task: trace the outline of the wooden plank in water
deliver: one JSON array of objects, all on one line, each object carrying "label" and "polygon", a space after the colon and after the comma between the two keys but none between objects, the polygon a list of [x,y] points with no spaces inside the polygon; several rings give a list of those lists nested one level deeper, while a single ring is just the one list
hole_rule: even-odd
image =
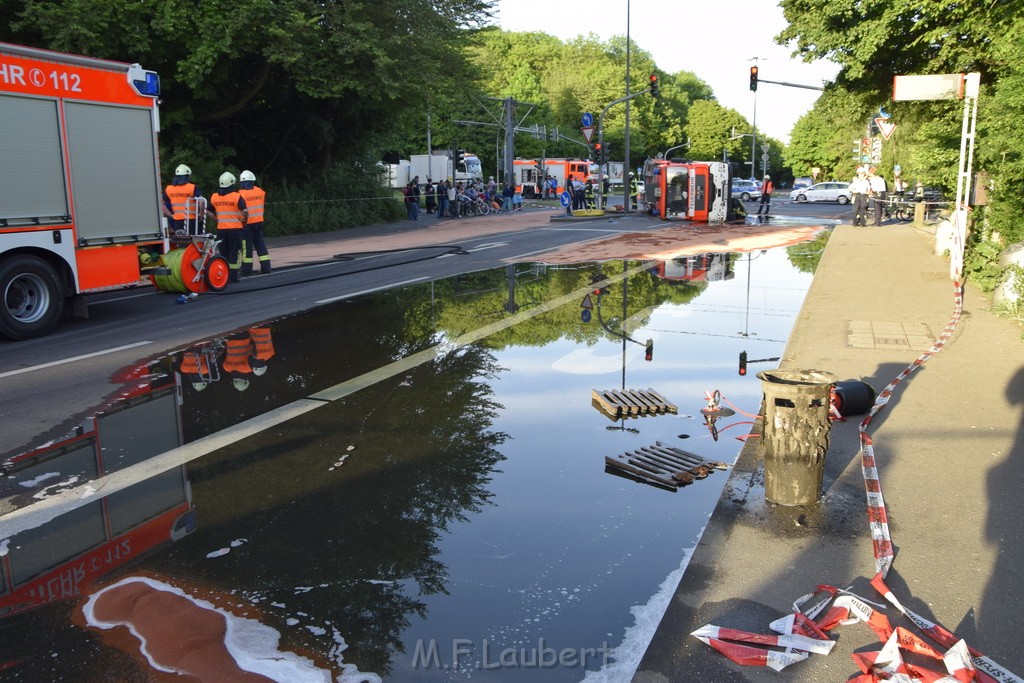
[{"label": "wooden plank in water", "polygon": [[678,414],[678,406],[667,401],[662,395],[651,388],[647,388],[646,393],[650,396],[657,402],[664,405],[667,412],[674,414]]},{"label": "wooden plank in water", "polygon": [[648,470],[614,458],[605,456],[606,465],[620,469],[629,472],[642,479],[656,482],[660,484],[674,489],[678,487],[679,483],[669,477],[654,473]]}]

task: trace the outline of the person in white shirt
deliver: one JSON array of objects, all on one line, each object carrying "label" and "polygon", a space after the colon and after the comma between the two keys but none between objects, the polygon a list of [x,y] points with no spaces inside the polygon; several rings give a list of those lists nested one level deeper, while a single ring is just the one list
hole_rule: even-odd
[{"label": "person in white shirt", "polygon": [[867,198],[870,191],[870,185],[867,179],[867,169],[859,168],[856,175],[849,185],[853,207],[854,216],[853,223],[854,226],[866,226],[866,218]]},{"label": "person in white shirt", "polygon": [[872,168],[869,172],[868,178],[870,190],[870,195],[874,204],[874,221],[873,225],[878,226],[882,224],[884,210],[887,200],[887,184],[883,176],[877,173],[876,169]]}]

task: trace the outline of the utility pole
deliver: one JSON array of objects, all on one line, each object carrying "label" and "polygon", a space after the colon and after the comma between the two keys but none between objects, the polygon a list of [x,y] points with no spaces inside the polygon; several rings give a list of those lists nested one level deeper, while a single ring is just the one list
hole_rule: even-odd
[{"label": "utility pole", "polygon": [[[624,201],[623,206],[626,214],[632,209],[630,201],[631,188],[633,184],[628,176],[631,170],[630,151],[630,107],[629,103],[630,93],[630,0],[627,0],[626,43],[625,95],[625,124],[624,147],[624,174],[623,181]],[[602,151],[604,146],[602,138]]]},{"label": "utility pole", "polygon": [[757,138],[756,117],[757,90],[758,72],[758,60],[767,58],[760,58],[755,56],[749,60],[754,62],[754,66],[751,71],[751,89],[754,93],[753,106],[751,156],[750,163],[751,167],[750,174],[750,179],[755,179],[756,165],[756,142]]},{"label": "utility pole", "polygon": [[514,184],[514,136],[516,127],[515,122],[515,110],[516,102],[511,96],[505,99],[505,147],[504,182]]}]

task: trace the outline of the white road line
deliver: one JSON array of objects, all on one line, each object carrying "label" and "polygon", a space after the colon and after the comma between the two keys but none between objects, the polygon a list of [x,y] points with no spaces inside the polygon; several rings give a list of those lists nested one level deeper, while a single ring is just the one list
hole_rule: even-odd
[{"label": "white road line", "polygon": [[391,289],[396,287],[430,279],[426,276],[421,277],[394,283],[375,288],[353,292],[330,298],[316,301],[315,303],[319,305],[333,302],[344,299],[349,299],[353,297],[384,290]]},{"label": "white road line", "polygon": [[150,341],[141,341],[135,343],[107,349],[47,363],[11,371],[0,373],[0,378],[3,378],[55,366],[73,362],[89,358],[116,352],[153,343]]}]

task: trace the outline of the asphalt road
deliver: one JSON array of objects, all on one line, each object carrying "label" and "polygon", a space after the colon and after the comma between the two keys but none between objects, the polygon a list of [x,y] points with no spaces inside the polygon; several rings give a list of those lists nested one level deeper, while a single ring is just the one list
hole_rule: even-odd
[{"label": "asphalt road", "polygon": [[[51,436],[66,433],[112,396],[122,384],[117,373],[191,344],[264,321],[360,294],[502,266],[506,259],[526,260],[530,255],[615,234],[651,228],[650,220],[639,216],[571,223],[551,223],[551,211],[538,211],[535,225],[517,231],[460,241],[457,245],[412,249],[394,253],[354,255],[350,260],[336,260],[327,252],[322,260],[250,278],[220,294],[207,294],[186,305],[175,304],[175,296],[146,286],[93,295],[88,298],[89,319],[67,319],[48,337],[20,342],[0,341],[0,418],[4,425],[0,456],[20,452]],[[798,204],[778,199],[773,201],[773,214],[837,220],[850,215],[849,206]],[[363,235],[384,234],[395,229],[395,224],[357,229]],[[748,202],[748,211],[756,212],[756,202]]]}]

